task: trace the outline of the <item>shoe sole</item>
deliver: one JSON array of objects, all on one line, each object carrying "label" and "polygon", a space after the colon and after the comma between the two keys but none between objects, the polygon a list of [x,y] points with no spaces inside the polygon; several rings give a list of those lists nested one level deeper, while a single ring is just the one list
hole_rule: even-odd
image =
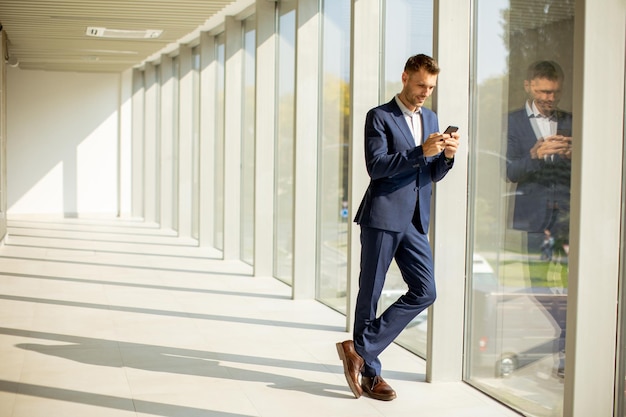
[{"label": "shoe sole", "polygon": [[344,374],[347,382],[354,396],[358,399],[362,394],[361,387],[355,384],[352,379],[348,368],[344,350],[341,342],[337,342],[336,346],[339,357],[343,363]]},{"label": "shoe sole", "polygon": [[363,388],[363,392],[369,397],[373,399],[384,401],[390,401],[396,398],[398,397],[396,396],[398,395],[394,394],[390,396],[381,396],[373,393],[364,389]]}]

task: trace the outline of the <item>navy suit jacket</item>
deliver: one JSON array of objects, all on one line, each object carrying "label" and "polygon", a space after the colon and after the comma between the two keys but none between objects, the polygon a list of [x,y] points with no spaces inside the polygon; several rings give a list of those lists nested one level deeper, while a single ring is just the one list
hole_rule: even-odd
[{"label": "navy suit jacket", "polygon": [[[424,157],[421,146],[415,146],[415,142],[402,112],[394,98],[389,102],[370,110],[366,116],[365,129],[365,158],[367,170],[371,180],[356,214],[355,222],[363,226],[396,232],[403,232],[412,221],[417,230],[424,234],[428,232],[432,189],[432,183],[441,180],[453,165],[445,162],[443,153],[430,157]],[[437,115],[429,109],[422,108],[422,136],[424,140],[432,133],[439,131]]]},{"label": "navy suit jacket", "polygon": [[[531,159],[529,150],[535,145],[537,140],[525,108],[510,112],[508,119],[507,152],[507,176],[508,180],[517,184],[513,216],[513,228],[530,232],[541,232],[551,224],[558,209],[562,214],[569,213],[570,203],[570,192],[571,160],[557,155],[553,156],[555,160]],[[557,133],[567,136],[571,136],[572,122],[572,114],[557,110]]]}]

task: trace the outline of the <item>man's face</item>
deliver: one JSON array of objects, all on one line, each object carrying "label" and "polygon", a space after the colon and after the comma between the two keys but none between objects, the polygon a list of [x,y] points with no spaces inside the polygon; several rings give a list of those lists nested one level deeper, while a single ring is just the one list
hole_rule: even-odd
[{"label": "man's face", "polygon": [[561,80],[550,80],[546,78],[536,78],[530,81],[525,81],[524,86],[530,100],[534,101],[537,108],[541,114],[548,116],[555,110],[560,99],[561,93]]},{"label": "man's face", "polygon": [[[403,72],[402,77],[403,88],[400,94],[403,102],[409,109],[413,110],[422,107],[427,98],[432,94],[437,81],[437,75],[431,74],[423,69],[418,70],[420,71],[407,73],[408,72]],[[412,105],[415,109],[410,109]]]}]

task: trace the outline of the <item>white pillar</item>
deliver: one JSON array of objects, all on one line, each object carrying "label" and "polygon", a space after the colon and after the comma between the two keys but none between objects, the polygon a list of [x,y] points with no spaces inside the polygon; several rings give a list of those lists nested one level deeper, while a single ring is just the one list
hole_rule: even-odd
[{"label": "white pillar", "polygon": [[118,216],[125,218],[131,216],[132,204],[132,132],[132,128],[133,108],[132,104],[133,94],[133,69],[122,72],[120,80],[120,109],[119,124],[118,171]]},{"label": "white pillar", "polygon": [[626,3],[622,0],[603,0],[601,7],[596,0],[577,0],[575,6],[572,181],[570,232],[568,306],[567,320],[564,417],[613,416],[616,349],[617,309],[620,256],[620,228],[623,181],[625,42]]},{"label": "white pillar", "polygon": [[216,71],[215,48],[215,38],[207,33],[202,33],[200,37],[201,58],[200,71],[200,181],[199,214],[199,245],[205,247],[214,247],[214,208],[215,200],[214,196],[215,188],[215,131],[216,109]]},{"label": "white pillar", "polygon": [[467,222],[467,178],[468,142],[472,140],[468,135],[470,124],[469,117],[470,45],[469,40],[471,16],[470,3],[464,0],[435,0],[434,15],[434,56],[441,68],[433,101],[434,109],[437,113],[442,131],[449,125],[459,126],[461,145],[455,157],[454,167],[442,182],[435,184],[431,232],[438,299],[430,309],[428,328],[427,359],[427,381],[460,381],[462,376],[465,305],[465,293]]},{"label": "white pillar", "polygon": [[354,2],[353,13],[353,50],[351,104],[351,127],[349,187],[350,203],[348,220],[350,224],[348,231],[348,296],[346,322],[346,330],[351,332],[354,324],[354,308],[359,287],[360,259],[361,248],[360,237],[360,227],[352,221],[369,183],[369,178],[365,164],[364,147],[364,128],[365,116],[370,109],[380,104],[379,90],[381,74],[380,55],[371,51],[382,50],[381,25],[382,18],[379,0],[359,0]]},{"label": "white pillar", "polygon": [[256,127],[255,165],[254,254],[254,276],[273,276],[274,244],[274,173],[275,133],[276,125],[275,121],[276,101],[276,25],[275,20],[277,2],[256,2],[257,37],[256,68]]},{"label": "white pillar", "polygon": [[241,220],[240,216],[241,170],[241,145],[242,103],[243,79],[242,75],[243,61],[243,37],[241,21],[232,16],[225,16],[225,39],[226,43],[225,60],[225,99],[224,162],[224,179],[225,183],[224,190],[224,246],[223,253],[224,259],[240,259],[240,224]]},{"label": "white pillar", "polygon": [[156,214],[157,210],[156,204],[157,200],[157,143],[159,131],[157,129],[158,91],[160,87],[156,75],[156,71],[153,64],[146,64],[144,75],[145,85],[144,129],[144,147],[143,151],[144,163],[144,220],[148,222],[157,222]]},{"label": "white pillar", "polygon": [[144,216],[144,193],[143,189],[144,167],[143,159],[144,145],[144,122],[145,100],[145,87],[144,78],[145,74],[144,70],[135,69],[133,73],[132,100],[132,132],[131,155],[131,216],[140,218]]},{"label": "white pillar", "polygon": [[179,50],[179,100],[178,143],[178,208],[177,212],[178,218],[178,235],[181,237],[190,238],[192,233],[192,197],[193,175],[192,147],[193,139],[193,78],[191,50],[188,46],[181,46]]},{"label": "white pillar", "polygon": [[173,182],[175,177],[173,172],[174,166],[173,160],[174,122],[174,111],[173,107],[174,99],[174,85],[177,81],[174,79],[172,60],[171,56],[163,55],[161,59],[160,67],[161,81],[160,126],[160,204],[160,226],[165,229],[173,229],[173,205],[175,201]]}]

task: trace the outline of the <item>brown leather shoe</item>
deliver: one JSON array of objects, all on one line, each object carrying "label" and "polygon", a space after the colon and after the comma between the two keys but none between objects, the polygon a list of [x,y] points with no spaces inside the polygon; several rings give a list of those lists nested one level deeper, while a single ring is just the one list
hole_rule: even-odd
[{"label": "brown leather shoe", "polygon": [[384,401],[388,401],[392,400],[396,398],[396,393],[384,380],[381,376],[369,377],[363,376],[361,384],[363,391],[370,397],[375,399]]},{"label": "brown leather shoe", "polygon": [[343,362],[344,373],[348,384],[355,397],[358,398],[362,395],[362,389],[359,380],[360,373],[364,365],[364,361],[357,353],[354,348],[353,340],[345,340],[347,341],[337,343],[336,345],[339,357]]}]

